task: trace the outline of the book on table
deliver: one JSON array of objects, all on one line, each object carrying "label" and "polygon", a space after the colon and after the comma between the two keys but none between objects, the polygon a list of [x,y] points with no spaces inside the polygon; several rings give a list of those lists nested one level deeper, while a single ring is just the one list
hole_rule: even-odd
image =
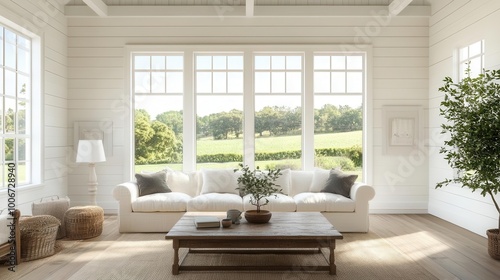
[{"label": "book on table", "polygon": [[197,228],[218,228],[220,227],[220,223],[219,218],[218,218],[214,216],[199,216],[194,218],[194,223]]}]

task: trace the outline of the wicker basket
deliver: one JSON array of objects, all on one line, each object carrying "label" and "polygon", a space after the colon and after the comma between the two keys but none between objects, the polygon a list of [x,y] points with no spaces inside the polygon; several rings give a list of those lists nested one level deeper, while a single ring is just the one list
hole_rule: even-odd
[{"label": "wicker basket", "polygon": [[500,233],[499,229],[489,229],[491,230],[487,230],[488,242],[488,252],[491,257],[497,260],[500,260]]},{"label": "wicker basket", "polygon": [[96,237],[101,235],[103,229],[104,213],[103,208],[96,206],[81,206],[79,207],[72,207],[66,211],[64,216],[64,220],[66,232],[66,237],[70,239],[86,239]]},{"label": "wicker basket", "polygon": [[21,217],[20,221],[21,245],[21,257],[23,261],[29,261],[53,255],[55,252],[55,243],[58,230],[61,222],[55,217],[48,215],[39,215],[41,216]]}]

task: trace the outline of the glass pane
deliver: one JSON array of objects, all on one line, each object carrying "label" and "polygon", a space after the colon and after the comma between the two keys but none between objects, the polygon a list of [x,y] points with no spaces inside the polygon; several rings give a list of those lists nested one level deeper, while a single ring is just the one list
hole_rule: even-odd
[{"label": "glass pane", "polygon": [[[0,65],[3,65],[3,39],[0,38]],[[1,29],[0,28],[0,32],[1,34]],[[1,35],[0,36],[1,38]]]},{"label": "glass pane", "polygon": [[285,93],[285,72],[273,72],[272,74],[271,72],[272,81],[271,86],[272,84],[272,93]]},{"label": "glass pane", "polygon": [[19,74],[17,77],[18,81],[17,82],[18,98],[29,99],[30,97],[30,84],[29,77]]},{"label": "glass pane", "polygon": [[255,75],[255,92],[258,93],[270,93],[270,72],[256,72]]},{"label": "glass pane", "polygon": [[5,30],[5,38],[6,42],[14,44],[16,44],[17,35],[11,31],[7,29],[3,29]]},{"label": "glass pane", "polygon": [[211,70],[212,68],[212,56],[197,56],[196,59],[196,69],[201,70]]},{"label": "glass pane", "polygon": [[[301,97],[296,95],[278,96],[255,96],[255,128],[256,136],[255,143],[256,161],[255,165],[262,169],[273,168],[282,168],[301,169],[301,148],[302,144],[301,137]],[[266,155],[266,161],[260,157]]]},{"label": "glass pane", "polygon": [[138,93],[150,93],[150,73],[148,72],[135,72],[135,81],[134,79],[135,85],[135,92]]},{"label": "glass pane", "polygon": [[5,109],[5,133],[14,133],[15,131],[15,121],[16,107],[16,103],[15,99],[9,98],[5,98],[5,105],[4,103]]},{"label": "glass pane", "polygon": [[[135,99],[135,164],[135,172],[139,173],[143,171],[148,171],[152,172],[164,169],[166,163],[171,169],[182,170],[182,146],[183,116],[182,112],[183,108],[183,101],[182,96],[136,96]],[[157,161],[162,161],[162,164],[158,164]]]},{"label": "glass pane", "polygon": [[25,139],[18,139],[17,152],[17,160],[20,161],[25,161],[26,159],[26,143]]},{"label": "glass pane", "polygon": [[14,159],[14,139],[10,138],[4,140],[5,146],[5,152],[4,157],[6,161],[13,161]]},{"label": "glass pane", "polygon": [[317,93],[330,93],[330,72],[315,72],[314,75],[314,92]]},{"label": "glass pane", "polygon": [[345,56],[332,56],[331,59],[331,69],[336,70],[343,70],[346,68],[345,65]]},{"label": "glass pane", "polygon": [[183,68],[183,56],[167,56],[167,61],[166,65],[167,69],[172,70],[182,70]]},{"label": "glass pane", "polygon": [[197,142],[197,168],[237,168],[239,163],[243,161],[243,96],[197,96],[197,133],[198,137]]},{"label": "glass pane", "polygon": [[271,69],[270,64],[270,56],[255,56],[255,69],[258,70],[266,70]]},{"label": "glass pane", "polygon": [[211,93],[212,91],[212,73],[210,72],[197,72],[196,79],[197,77],[196,88],[196,92],[199,93]]},{"label": "glass pane", "polygon": [[0,98],[0,133],[3,133],[4,125],[4,120],[3,103],[3,98]]},{"label": "glass pane", "polygon": [[227,69],[226,64],[226,56],[214,56],[213,59],[213,69],[222,70],[223,70]]},{"label": "glass pane", "polygon": [[315,159],[315,167],[328,169],[340,167],[346,173],[358,175],[357,181],[362,181],[362,158],[353,156],[339,156],[335,153],[336,149],[343,148],[359,149],[361,155],[362,145],[362,96],[327,96],[323,95],[314,97],[315,125],[314,145],[316,154]]},{"label": "glass pane", "polygon": [[285,69],[285,56],[272,56],[272,69],[275,70],[280,70]]},{"label": "glass pane", "polygon": [[231,70],[242,70],[243,68],[243,57],[241,56],[228,56],[228,69]]},{"label": "glass pane", "polygon": [[5,66],[15,69],[16,67],[16,47],[15,45],[10,43],[6,43],[5,46]]},{"label": "glass pane", "polygon": [[473,44],[469,47],[469,57],[477,56],[477,55],[481,54],[482,50],[482,41],[480,41]]},{"label": "glass pane", "polygon": [[287,56],[286,59],[286,68],[292,70],[297,70],[302,69],[302,57],[300,56]]},{"label": "glass pane", "polygon": [[332,72],[331,75],[331,85],[332,93],[345,93],[346,89],[345,88],[345,73],[343,72]]},{"label": "glass pane", "polygon": [[459,53],[460,59],[459,57],[460,61],[462,61],[467,60],[469,56],[468,51],[468,47],[464,47],[466,48],[461,48]]},{"label": "glass pane", "polygon": [[14,71],[6,70],[5,71],[5,93],[6,95],[15,96],[16,94],[16,75]]},{"label": "glass pane", "polygon": [[167,72],[166,77],[167,81],[167,85],[166,92],[169,93],[183,93],[183,73],[181,72]]},{"label": "glass pane", "polygon": [[29,162],[22,162],[17,164],[17,176],[18,184],[27,184],[31,182],[31,177],[29,172],[31,169],[31,163]]},{"label": "glass pane", "polygon": [[362,73],[356,72],[348,72],[347,75],[347,92],[352,93],[362,93],[363,91],[363,78]]},{"label": "glass pane", "polygon": [[134,69],[141,70],[149,70],[150,68],[150,56],[135,56],[134,59]]},{"label": "glass pane", "polygon": [[243,93],[243,73],[241,72],[229,72],[228,75],[228,92],[231,93]]},{"label": "glass pane", "polygon": [[166,77],[165,72],[153,72],[152,74],[151,72],[152,78],[152,84],[151,82],[152,88],[152,93],[165,93],[166,89],[166,83],[165,79]]},{"label": "glass pane", "polygon": [[470,74],[472,78],[477,77],[482,71],[482,63],[481,65],[482,58],[480,57],[476,57],[470,61],[470,70],[471,70]]},{"label": "glass pane", "polygon": [[287,72],[286,75],[286,92],[289,93],[301,93],[302,91],[302,73],[300,72]]},{"label": "glass pane", "polygon": [[214,72],[213,75],[213,93],[225,93],[227,92],[226,85],[226,72]]},{"label": "glass pane", "polygon": [[352,70],[359,70],[363,69],[363,57],[361,56],[347,56],[347,69]]},{"label": "glass pane", "polygon": [[3,68],[0,67],[0,94],[4,94],[3,83]]},{"label": "glass pane", "polygon": [[18,49],[18,70],[28,74],[30,73],[30,61],[29,52],[25,50],[21,49]]},{"label": "glass pane", "polygon": [[157,70],[165,70],[166,60],[165,56],[152,56],[152,67],[150,68]]},{"label": "glass pane", "polygon": [[317,70],[330,70],[330,56],[314,56],[314,69]]},{"label": "glass pane", "polygon": [[26,114],[27,110],[26,105],[26,101],[18,101],[17,113],[18,123],[17,121],[18,129],[18,134],[22,134],[26,133],[26,122],[27,118]]},{"label": "glass pane", "polygon": [[17,38],[17,42],[18,46],[19,46],[25,49],[29,50],[30,48],[30,40],[21,36],[18,36]]}]

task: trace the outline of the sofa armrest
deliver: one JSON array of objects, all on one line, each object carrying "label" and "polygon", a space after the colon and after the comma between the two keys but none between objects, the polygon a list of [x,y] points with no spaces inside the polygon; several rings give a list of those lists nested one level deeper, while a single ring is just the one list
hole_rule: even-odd
[{"label": "sofa armrest", "polygon": [[119,210],[120,212],[125,211],[132,212],[132,202],[136,200],[139,196],[139,194],[138,187],[136,182],[126,182],[116,186],[113,190],[113,196],[118,202],[119,200]]},{"label": "sofa armrest", "polygon": [[356,209],[358,209],[358,207],[367,207],[368,201],[369,201],[374,198],[375,194],[375,191],[373,187],[361,182],[358,182],[353,185],[351,189],[350,194],[351,199],[355,201],[356,205]]}]

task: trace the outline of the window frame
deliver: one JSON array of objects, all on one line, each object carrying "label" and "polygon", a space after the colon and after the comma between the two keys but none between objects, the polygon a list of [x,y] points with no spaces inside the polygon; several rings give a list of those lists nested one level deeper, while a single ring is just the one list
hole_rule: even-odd
[{"label": "window frame", "polygon": [[[25,121],[30,123],[29,129],[21,134],[18,133],[10,134],[8,138],[13,135],[13,139],[24,139],[29,140],[29,145],[26,149],[27,154],[22,162],[29,163],[29,167],[26,172],[30,179],[25,182],[16,181],[16,189],[27,188],[40,185],[42,181],[43,176],[42,172],[43,168],[42,160],[43,156],[43,149],[42,108],[41,106],[43,98],[41,88],[42,65],[41,54],[41,48],[42,42],[41,37],[0,16],[0,26],[21,37],[29,41],[30,45],[29,54],[29,69],[30,97],[22,98],[21,100],[29,100],[29,108],[27,108],[25,114],[30,116]],[[5,35],[1,42],[3,45],[3,50],[1,54],[3,57],[3,63],[0,67],[3,68],[2,77],[4,90],[1,96],[4,101],[5,91]],[[4,146],[2,143],[0,159],[3,165],[10,161],[4,161]],[[12,161],[16,164],[16,179],[18,179],[18,164],[17,155],[15,155]],[[16,88],[18,85],[17,77],[18,67],[19,67],[16,54]],[[3,185],[3,178],[0,187],[0,191],[7,191],[7,185]],[[17,108],[19,101],[16,89],[15,102]],[[3,129],[1,140],[5,139]],[[16,116],[16,127],[18,123],[18,119]]]},{"label": "window frame", "polygon": [[[285,53],[289,52],[304,53],[303,76],[303,85],[304,93],[301,97],[302,107],[302,170],[314,170],[314,113],[313,102],[314,98],[313,89],[313,68],[312,61],[314,53],[321,52],[342,52],[346,53],[359,52],[365,54],[365,92],[363,99],[363,167],[364,181],[370,183],[372,178],[372,167],[373,149],[367,149],[373,146],[373,118],[369,117],[373,114],[371,98],[371,67],[372,48],[368,46],[359,47],[352,45],[292,45],[202,45],[131,45],[126,47],[125,64],[129,70],[127,80],[128,87],[126,101],[133,113],[134,105],[132,101],[133,95],[130,87],[133,76],[131,69],[131,56],[136,53],[183,51],[184,55],[184,118],[183,143],[184,147],[183,160],[183,171],[188,172],[196,171],[196,96],[194,88],[194,52],[208,52],[206,53],[219,52],[224,53],[243,52],[244,60],[244,108],[254,108],[253,83],[253,53]],[[244,163],[254,168],[254,117],[254,110],[244,110]],[[129,136],[124,144],[128,153],[125,157],[127,161],[127,171],[124,175],[124,179],[130,179],[134,175],[133,148],[133,114],[129,114],[128,120],[125,124],[125,133]]]}]

